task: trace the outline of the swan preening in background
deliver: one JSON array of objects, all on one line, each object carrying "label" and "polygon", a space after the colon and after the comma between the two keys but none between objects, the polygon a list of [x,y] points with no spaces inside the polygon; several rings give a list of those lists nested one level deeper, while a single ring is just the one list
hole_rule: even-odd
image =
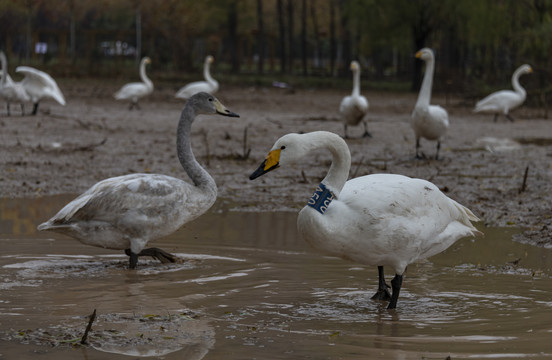
[{"label": "swan preening in background", "polygon": [[148,56],[141,59],[139,74],[142,82],[129,83],[125,85],[118,91],[114,95],[115,99],[120,100],[129,100],[131,101],[129,109],[135,107],[139,108],[138,101],[139,99],[152,93],[154,88],[152,81],[147,77],[146,72],[146,65],[151,64],[151,60]]},{"label": "swan preening in background", "polygon": [[203,74],[204,74],[205,81],[199,81],[190,83],[183,87],[176,93],[175,97],[184,99],[188,99],[193,95],[199,92],[207,92],[212,94],[218,91],[219,83],[211,77],[210,72],[210,64],[214,62],[214,57],[209,55],[205,58]]},{"label": "swan preening in background", "polygon": [[511,80],[514,91],[509,90],[505,90],[494,92],[478,102],[473,112],[494,113],[494,121],[496,122],[499,114],[503,114],[511,121],[515,120],[510,116],[509,111],[514,109],[521,105],[526,100],[526,92],[519,82],[519,77],[524,74],[532,73],[532,69],[530,65],[524,64],[517,69],[513,74]]},{"label": "swan preening in background", "polygon": [[56,82],[49,74],[31,67],[25,66],[18,66],[15,71],[24,75],[24,77],[21,84],[33,103],[33,108],[32,115],[36,115],[38,110],[39,102],[43,99],[52,99],[58,102],[60,105],[65,106],[66,102],[64,97]]},{"label": "swan preening in background", "polygon": [[152,256],[164,262],[174,262],[173,256],[157,248],[144,249],[148,242],[170,234],[186,223],[196,218],[209,209],[216,200],[217,190],[215,182],[206,170],[202,168],[193,155],[190,138],[191,126],[197,114],[217,114],[233,117],[240,117],[226,108],[213,96],[206,93],[199,93],[188,100],[182,112],[177,131],[177,154],[182,166],[192,181],[193,185],[181,179],[157,174],[132,174],[111,178],[101,181],[61,209],[56,215],[46,222],[38,226],[38,230],[50,230],[71,236],[88,245],[112,249],[125,250],[130,257],[129,268],[135,268],[139,256]]},{"label": "swan preening in background", "polygon": [[30,100],[29,96],[25,90],[22,84],[18,82],[14,82],[8,73],[8,68],[7,59],[3,51],[0,51],[0,60],[2,68],[0,83],[0,97],[4,98],[7,104],[7,115],[10,116],[10,102],[19,102],[21,105],[21,115],[24,115],[24,102]]},{"label": "swan preening in background", "polygon": [[[373,299],[389,300],[388,310],[395,308],[401,287],[404,272],[408,264],[440,253],[462,237],[473,236],[480,233],[470,222],[479,220],[470,210],[444,195],[436,186],[428,181],[390,174],[378,174],[359,177],[347,181],[351,163],[350,152],[344,140],[336,134],[322,131],[303,134],[288,134],[277,140],[266,159],[249,178],[254,179],[278,167],[298,162],[310,153],[328,149],[332,156],[332,163],[328,172],[305,207],[299,213],[297,223],[300,235],[312,246],[330,255],[337,256],[370,266],[378,266],[379,288]],[[394,269],[395,276],[391,281],[393,294],[389,294],[383,271],[384,265]]]},{"label": "swan preening in background", "polygon": [[424,77],[415,107],[411,116],[411,125],[415,133],[416,143],[416,158],[420,158],[419,150],[420,144],[420,138],[437,141],[435,159],[438,159],[441,139],[445,134],[449,126],[448,114],[445,109],[437,105],[430,105],[434,68],[434,55],[432,50],[428,48],[423,48],[416,53],[416,58],[420,58],[426,63],[426,67]]},{"label": "swan preening in background", "polygon": [[368,110],[369,104],[365,97],[360,94],[360,64],[356,61],[351,61],[350,68],[353,73],[353,87],[352,94],[343,98],[339,110],[342,116],[344,124],[344,137],[348,139],[347,128],[348,125],[358,125],[362,120],[364,127],[364,132],[363,137],[371,137],[371,136],[367,129],[367,123],[365,119]]}]

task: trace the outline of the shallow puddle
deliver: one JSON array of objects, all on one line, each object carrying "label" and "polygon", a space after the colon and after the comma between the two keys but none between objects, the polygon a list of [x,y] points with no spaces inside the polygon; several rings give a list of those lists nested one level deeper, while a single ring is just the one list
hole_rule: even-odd
[{"label": "shallow puddle", "polygon": [[[452,359],[513,358],[543,359],[552,357],[552,251],[511,241],[514,229],[484,228],[485,238],[460,240],[444,253],[408,268],[396,311],[386,311],[385,304],[369,300],[377,286],[377,269],[318,254],[298,238],[295,225],[296,213],[260,213],[231,211],[231,206],[220,200],[208,214],[155,245],[180,256],[179,263],[166,265],[140,258],[137,271],[127,271],[128,258],[119,252],[88,247],[61,235],[34,232],[35,226],[56,212],[70,197],[52,197],[33,200],[0,200],[0,359],[94,359],[135,357],[152,356],[167,359],[318,359],[329,358],[364,359],[444,359],[450,355]],[[77,346],[94,308],[98,315],[88,336],[89,346]]]}]

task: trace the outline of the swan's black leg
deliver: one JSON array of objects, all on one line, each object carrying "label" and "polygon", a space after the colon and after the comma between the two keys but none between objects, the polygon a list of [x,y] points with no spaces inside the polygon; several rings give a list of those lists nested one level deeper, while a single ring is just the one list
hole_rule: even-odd
[{"label": "swan's black leg", "polygon": [[372,296],[371,300],[381,300],[388,301],[391,299],[391,295],[388,290],[391,287],[385,282],[384,273],[384,267],[382,266],[378,266],[379,285],[376,294]]},{"label": "swan's black leg", "polygon": [[347,132],[347,125],[348,124],[344,123],[344,138],[347,139],[349,138]]},{"label": "swan's black leg", "polygon": [[495,113],[494,118],[494,122],[497,122],[498,117],[498,113]]},{"label": "swan's black leg", "polygon": [[129,269],[136,269],[137,264],[139,255],[134,253],[129,249],[126,249],[125,252],[129,257]]},{"label": "swan's black leg", "polygon": [[24,105],[25,104],[21,103],[21,115],[24,116]]},{"label": "swan's black leg", "polygon": [[438,160],[439,158],[439,153],[441,145],[440,141],[438,139],[437,143],[436,148],[435,160]]},{"label": "swan's black leg", "polygon": [[515,121],[513,117],[512,117],[508,114],[504,115],[512,122],[514,122]]},{"label": "swan's black leg", "polygon": [[367,122],[365,121],[363,121],[364,129],[365,130],[363,136],[363,137],[367,137],[372,138],[372,136],[370,132],[368,131],[367,126]]},{"label": "swan's black leg", "polygon": [[39,103],[37,102],[33,104],[33,108],[32,115],[36,115],[37,114],[38,106]]},{"label": "swan's black leg", "polygon": [[394,278],[393,278],[391,282],[392,288],[392,293],[390,302],[387,308],[388,309],[395,309],[397,304],[397,302],[402,284],[403,278],[403,276],[401,275],[396,274]]},{"label": "swan's black leg", "polygon": [[9,102],[6,103],[7,107],[7,116],[10,116],[10,106]]},{"label": "swan's black leg", "polygon": [[416,147],[415,158],[418,159],[422,159],[423,157],[419,155],[420,142],[420,138],[418,136],[416,139]]}]

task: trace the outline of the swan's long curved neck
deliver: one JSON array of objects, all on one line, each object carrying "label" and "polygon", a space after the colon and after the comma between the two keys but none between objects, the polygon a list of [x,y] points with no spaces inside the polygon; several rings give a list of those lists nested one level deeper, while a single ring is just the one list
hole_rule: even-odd
[{"label": "swan's long curved neck", "polygon": [[429,106],[431,100],[432,86],[434,71],[434,59],[428,59],[426,62],[426,67],[424,77],[416,104],[416,106]]},{"label": "swan's long curved neck", "polygon": [[153,84],[151,80],[147,77],[146,70],[146,65],[145,61],[142,61],[140,65],[140,77],[143,82],[150,88],[153,88]]},{"label": "swan's long curved neck", "polygon": [[357,69],[353,71],[353,85],[352,96],[356,97],[360,96],[360,71],[361,70]]},{"label": "swan's long curved neck", "polygon": [[186,106],[182,112],[177,131],[177,154],[180,162],[186,172],[196,186],[201,189],[216,193],[217,190],[215,181],[209,174],[197,161],[193,153],[191,145],[191,139],[190,135],[191,131],[191,126],[196,114],[191,107]]},{"label": "swan's long curved neck", "polygon": [[0,60],[2,68],[2,77],[0,83],[1,85],[5,85],[7,82],[7,74],[8,76],[7,67],[7,60],[5,55],[3,54],[5,53],[1,53],[0,56]]},{"label": "swan's long curved neck", "polygon": [[526,96],[526,92],[524,88],[520,85],[519,80],[520,75],[521,77],[522,69],[520,68],[518,68],[514,73],[512,76],[512,85],[514,89],[516,92],[524,97]]},{"label": "swan's long curved neck", "polygon": [[203,73],[204,77],[207,82],[212,83],[214,82],[214,79],[211,77],[210,72],[210,65],[209,61],[206,61],[204,65],[204,69]]},{"label": "swan's long curved neck", "polygon": [[339,199],[339,194],[346,182],[349,176],[349,172],[351,164],[351,157],[349,149],[345,141],[339,136],[333,133],[321,132],[314,132],[306,135],[312,137],[312,140],[308,142],[312,148],[311,151],[319,149],[328,149],[332,155],[332,163],[326,176],[322,181],[334,194]]}]

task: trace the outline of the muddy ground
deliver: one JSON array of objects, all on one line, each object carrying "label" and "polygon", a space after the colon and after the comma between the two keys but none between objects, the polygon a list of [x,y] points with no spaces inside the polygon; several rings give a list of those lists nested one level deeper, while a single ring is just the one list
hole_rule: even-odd
[{"label": "muddy ground", "polygon": [[[373,138],[359,138],[363,127],[350,127],[349,134],[355,138],[347,140],[352,156],[351,176],[388,172],[431,180],[448,195],[471,209],[488,225],[521,227],[524,231],[515,238],[520,241],[543,246],[552,246],[552,190],[552,121],[543,119],[539,110],[524,107],[514,112],[515,123],[502,118],[493,123],[492,115],[472,114],[473,105],[460,98],[434,97],[432,102],[448,109],[451,125],[441,150],[441,160],[414,160],[414,136],[408,122],[417,94],[404,94],[364,92],[370,103],[369,126]],[[135,172],[150,172],[186,177],[175,155],[175,131],[183,102],[172,98],[178,87],[157,85],[154,94],[140,103],[142,109],[129,111],[126,103],[114,101],[112,95],[121,84],[90,81],[83,83],[61,79],[59,84],[67,100],[67,107],[48,101],[41,103],[38,116],[19,116],[18,106],[12,105],[12,116],[8,117],[3,102],[0,112],[0,197],[28,198],[57,194],[80,193],[101,179]],[[282,168],[254,181],[248,179],[277,138],[287,133],[326,130],[343,134],[343,127],[337,112],[341,99],[348,92],[325,89],[299,90],[293,93],[274,88],[238,88],[222,86],[217,96],[227,107],[241,115],[239,119],[204,115],[193,126],[193,145],[196,156],[218,183],[220,200],[232,202],[234,209],[245,211],[300,209],[310,196],[314,187],[324,176],[330,164],[329,152],[317,154],[292,168]],[[435,142],[422,141],[423,152],[430,157],[435,153]],[[524,187],[524,175],[528,168]]]}]

